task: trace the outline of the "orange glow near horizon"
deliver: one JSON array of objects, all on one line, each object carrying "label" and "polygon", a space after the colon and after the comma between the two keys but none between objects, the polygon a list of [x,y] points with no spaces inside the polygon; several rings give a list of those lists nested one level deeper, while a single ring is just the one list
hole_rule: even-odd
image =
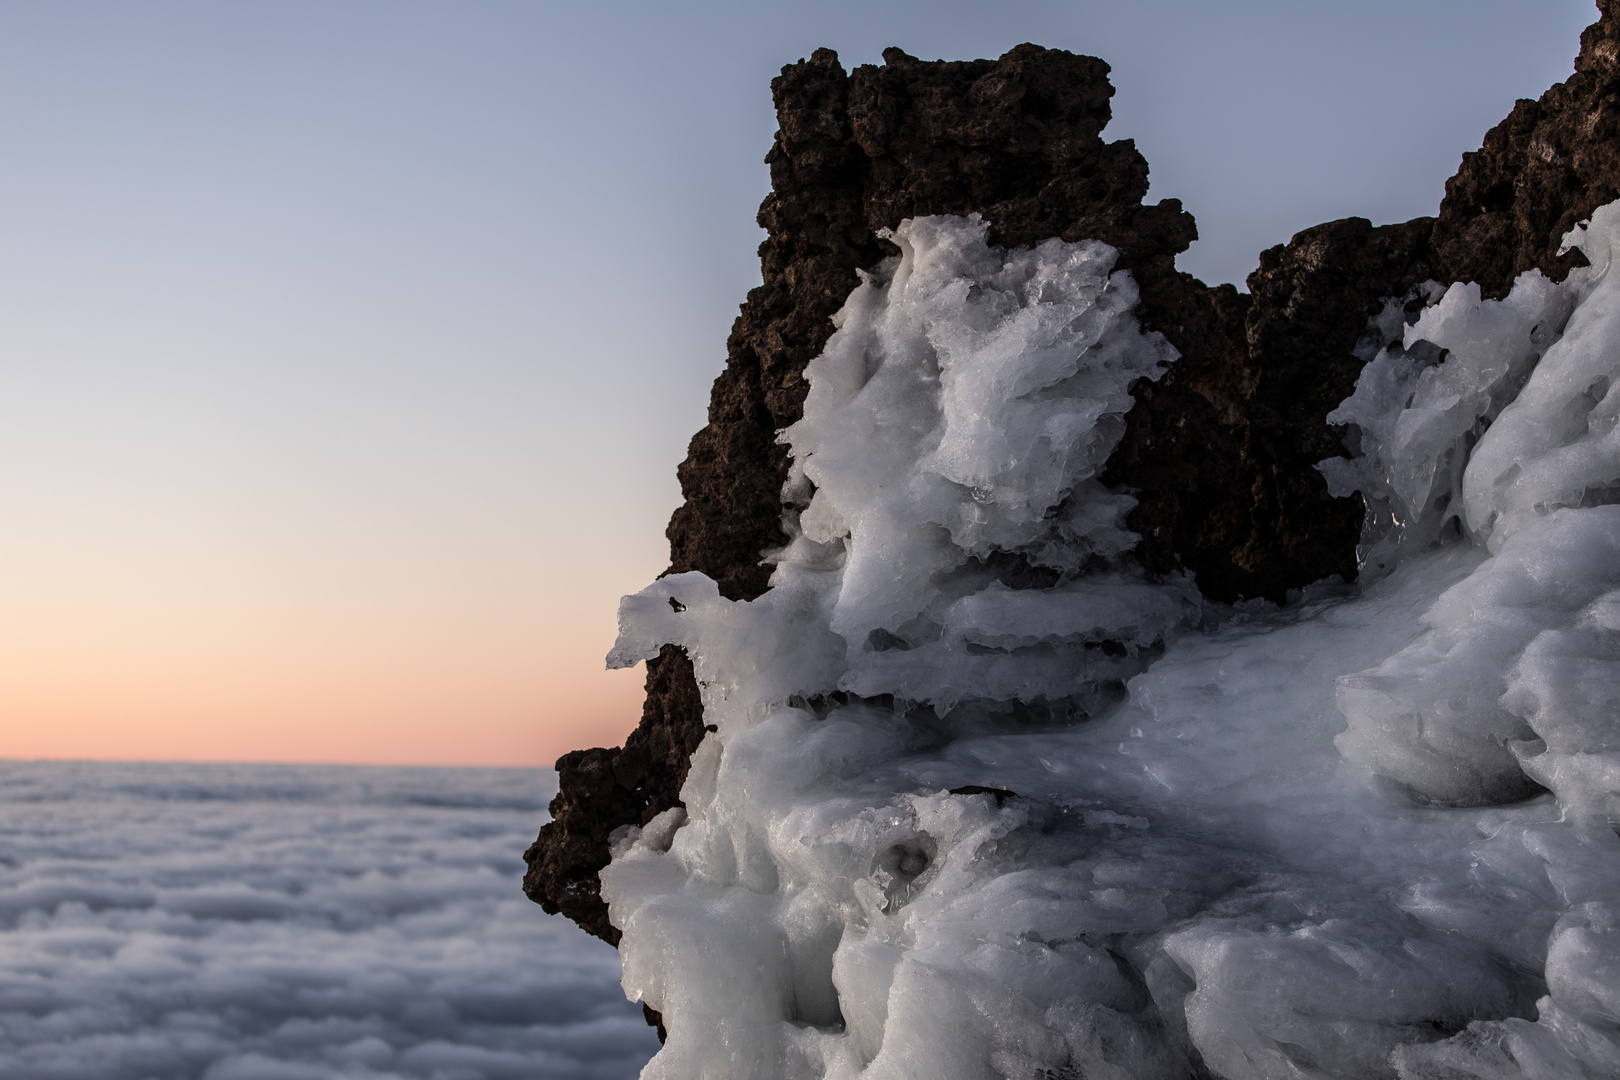
[{"label": "orange glow near horizon", "polygon": [[188,558],[123,557],[115,561],[70,551],[67,563],[37,557],[0,566],[0,593],[8,615],[0,624],[0,758],[530,766],[548,767],[568,749],[619,744],[639,720],[645,669],[606,672],[602,658],[613,642],[616,596],[652,579],[660,546],[599,543],[594,562],[560,582],[544,570],[540,554],[486,544],[482,560],[413,548],[408,540],[396,551],[394,568],[318,565],[296,558],[225,565],[195,549]]},{"label": "orange glow near horizon", "polygon": [[640,717],[643,671],[606,673],[547,690],[528,689],[537,679],[493,681],[501,672],[454,671],[442,667],[422,672],[352,670],[340,681],[327,672],[300,679],[291,670],[248,672],[244,681],[228,687],[215,679],[183,686],[163,672],[100,671],[100,682],[75,682],[70,678],[12,679],[0,688],[8,715],[0,741],[0,757],[18,759],[201,761],[548,767],[568,749],[621,743]]}]

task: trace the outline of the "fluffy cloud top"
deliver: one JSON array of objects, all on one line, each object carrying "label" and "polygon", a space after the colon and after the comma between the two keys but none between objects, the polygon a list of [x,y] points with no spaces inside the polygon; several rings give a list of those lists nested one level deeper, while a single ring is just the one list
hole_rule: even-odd
[{"label": "fluffy cloud top", "polygon": [[615,951],[526,902],[519,889],[521,850],[543,817],[555,776],[534,771],[31,763],[0,762],[0,1074],[12,1080],[309,1080],[375,1078],[615,1080],[633,1076],[657,1047],[656,1038],[619,988]]}]

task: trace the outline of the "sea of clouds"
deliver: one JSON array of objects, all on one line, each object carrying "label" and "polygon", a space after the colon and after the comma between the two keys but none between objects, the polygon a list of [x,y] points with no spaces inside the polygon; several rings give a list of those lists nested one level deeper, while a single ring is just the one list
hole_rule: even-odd
[{"label": "sea of clouds", "polygon": [[620,988],[618,954],[564,920],[547,916],[521,894],[522,852],[543,819],[556,779],[550,771],[517,770],[0,762],[0,1075],[11,1080],[310,1080],[353,1078],[612,1080],[634,1076],[659,1044]]}]

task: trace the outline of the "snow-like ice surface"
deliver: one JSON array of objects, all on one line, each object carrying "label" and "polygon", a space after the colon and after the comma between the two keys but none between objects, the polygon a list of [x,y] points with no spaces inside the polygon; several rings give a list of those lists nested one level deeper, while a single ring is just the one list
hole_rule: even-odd
[{"label": "snow-like ice surface", "polygon": [[1558,285],[1530,273],[1499,303],[1464,283],[1393,299],[1369,328],[1363,379],[1338,412],[1355,456],[1323,464],[1335,489],[1368,496],[1364,581],[1315,585],[1288,607],[1202,605],[1185,580],[1148,580],[1126,559],[1128,498],[1094,479],[1118,439],[1133,380],[1160,376],[1175,354],[1134,322],[1135,286],[1096,242],[1008,252],[986,247],[982,222],[937,217],[904,223],[893,237],[904,253],[866,277],[837,318],[838,331],[812,366],[804,420],[784,433],[796,464],[784,497],[791,539],[762,598],[731,603],[701,574],[674,575],[625,600],[613,663],[630,664],[673,642],[693,656],[713,732],[697,750],[680,809],[620,834],[602,884],[623,939],[625,991],[665,1013],[672,1039],[642,1075],[651,1078],[1343,1078],[1620,1077],[1620,440],[1619,436],[1620,278],[1609,273],[1620,207],[1606,207],[1569,237],[1593,263]]},{"label": "snow-like ice surface", "polygon": [[620,1080],[632,1076],[657,1048],[657,1039],[615,984],[620,970],[613,950],[529,903],[520,893],[521,859],[557,782],[550,771],[0,762],[0,1077],[13,1080],[311,1080],[371,1078]]}]

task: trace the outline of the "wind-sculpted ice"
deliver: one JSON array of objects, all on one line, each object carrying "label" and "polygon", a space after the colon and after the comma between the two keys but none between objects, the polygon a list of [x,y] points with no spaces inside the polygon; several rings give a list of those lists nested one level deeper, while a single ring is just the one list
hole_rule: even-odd
[{"label": "wind-sculpted ice", "polygon": [[[1420,620],[1429,631],[1375,668],[1339,679],[1339,703],[1351,725],[1338,741],[1343,754],[1409,786],[1426,798],[1461,805],[1509,802],[1539,790],[1519,764],[1536,737],[1525,710],[1538,696],[1533,690],[1506,696],[1513,666],[1538,635],[1571,626],[1579,609],[1620,585],[1620,505],[1585,510],[1559,509],[1509,539],[1497,556],[1439,598]],[[1565,713],[1561,710],[1544,724],[1563,724]]]},{"label": "wind-sculpted ice", "polygon": [[1326,418],[1332,423],[1350,425],[1357,457],[1328,459],[1320,464],[1333,495],[1362,494],[1369,509],[1361,562],[1374,576],[1389,569],[1404,550],[1419,550],[1438,541],[1446,530],[1463,528],[1463,472],[1475,442],[1518,391],[1547,344],[1557,338],[1572,308],[1572,295],[1534,270],[1522,275],[1511,294],[1502,301],[1482,300],[1479,285],[1461,282],[1443,290],[1432,281],[1414,292],[1408,303],[1431,300],[1410,326],[1402,319],[1406,305],[1392,298],[1372,324],[1364,349],[1384,344],[1363,368],[1353,394]]},{"label": "wind-sculpted ice", "polygon": [[711,733],[695,755],[679,809],[617,835],[602,889],[623,936],[625,990],[663,1013],[671,1036],[645,1077],[1082,1078],[1615,1077],[1620,1065],[1620,505],[1609,386],[1620,343],[1607,256],[1620,213],[1607,207],[1573,237],[1593,264],[1559,285],[1529,274],[1503,302],[1437,286],[1385,309],[1357,393],[1340,408],[1359,454],[1325,469],[1338,487],[1368,493],[1367,553],[1385,564],[1356,588],[1324,582],[1285,609],[1202,607],[1184,580],[1149,580],[1128,561],[1130,497],[1097,482],[1138,378],[1157,378],[1175,354],[1133,320],[1134,286],[1105,245],[1050,242],[1032,251],[998,251],[975,220],[924,218],[895,230],[902,255],[862,281],[816,362],[803,420],[784,433],[795,463],[784,499],[791,538],[759,600],[730,602],[701,573],[669,576],[624,602],[613,663],[630,664],[674,642],[694,659]]},{"label": "wind-sculpted ice", "polygon": [[1139,539],[1122,524],[1135,499],[1104,488],[1095,478],[1122,434],[1132,381],[1159,378],[1176,354],[1158,334],[1142,334],[1132,313],[1138,293],[1128,273],[1111,273],[1118,252],[1102,243],[1049,241],[1034,250],[1008,253],[987,246],[983,221],[937,216],[905,222],[892,237],[906,253],[869,273],[834,320],[838,330],[805,372],[811,385],[802,420],[782,434],[794,457],[787,489],[791,543],[778,556],[770,593],[750,605],[727,602],[701,573],[673,576],[625,602],[612,663],[632,664],[670,641],[688,647],[702,682],[737,708],[761,709],[838,692],[930,703],[938,713],[992,711],[1088,713],[1107,701],[1176,627],[1198,615],[1197,595],[1188,582],[1148,584],[1136,568],[1115,561]]},{"label": "wind-sculpted ice", "polygon": [[[1620,275],[1611,274],[1612,246],[1620,229],[1620,206],[1607,205],[1565,239],[1591,262],[1557,286],[1530,270],[1502,302],[1479,301],[1477,287],[1454,286],[1405,332],[1407,345],[1421,338],[1449,351],[1442,362],[1415,374],[1405,403],[1379,389],[1398,360],[1386,352],[1367,366],[1353,396],[1335,416],[1395,437],[1340,471],[1362,469],[1373,491],[1381,468],[1415,536],[1434,538],[1452,521],[1497,556],[1425,613],[1426,634],[1373,670],[1340,679],[1340,702],[1351,724],[1339,744],[1346,754],[1436,800],[1460,804],[1509,801],[1547,785],[1569,806],[1603,805],[1590,755],[1611,752],[1609,744],[1558,702],[1572,691],[1552,670],[1570,676],[1614,669],[1555,658],[1581,646],[1575,636],[1602,637],[1601,615],[1593,613],[1575,631],[1576,612],[1620,586],[1620,507],[1609,505],[1620,499],[1620,393],[1609,393],[1620,370]],[[1401,494],[1424,488],[1410,478],[1451,475],[1428,486],[1443,493],[1426,505]],[[1606,773],[1620,791],[1620,774]]]}]

